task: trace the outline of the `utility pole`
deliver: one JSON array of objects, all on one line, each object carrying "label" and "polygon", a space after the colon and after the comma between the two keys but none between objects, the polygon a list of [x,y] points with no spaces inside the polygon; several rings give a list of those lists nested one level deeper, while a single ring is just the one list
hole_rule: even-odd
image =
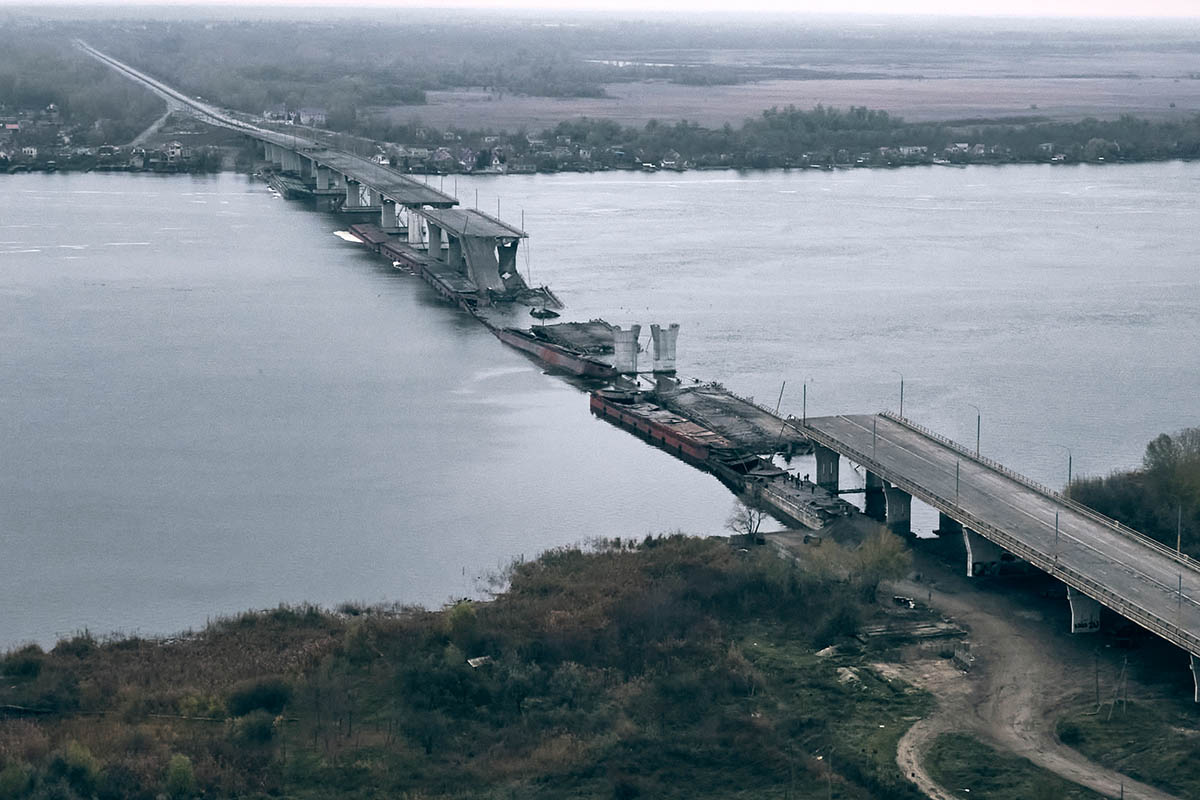
[{"label": "utility pole", "polygon": [[956,460],[955,489],[955,505],[958,506],[959,504],[960,476],[960,460]]}]

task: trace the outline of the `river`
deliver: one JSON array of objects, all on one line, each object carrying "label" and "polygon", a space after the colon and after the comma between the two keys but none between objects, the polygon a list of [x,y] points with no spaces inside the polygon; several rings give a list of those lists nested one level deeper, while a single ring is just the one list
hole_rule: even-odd
[{"label": "river", "polygon": [[[345,223],[283,201],[245,176],[171,177],[119,174],[5,176],[0,213],[0,647],[80,631],[162,634],[202,625],[213,616],[285,602],[391,601],[432,605],[479,591],[481,577],[520,557],[596,536],[641,537],[656,532],[720,533],[733,500],[718,482],[589,415],[585,394],[511,350],[410,276],[394,271],[336,235]],[[1148,438],[1194,423],[1200,379],[1200,285],[1194,260],[1200,239],[1194,220],[1200,165],[1166,163],[1105,167],[920,168],[894,171],[550,175],[446,180],[464,201],[524,225],[532,235],[522,267],[565,299],[569,318],[682,324],[678,360],[683,375],[714,379],[773,406],[784,380],[783,410],[811,415],[897,409],[903,373],[905,415],[973,445],[979,406],[982,451],[1053,486],[1065,483],[1068,448],[1078,475],[1136,465]],[[930,515],[914,509],[916,527],[931,527]]]}]

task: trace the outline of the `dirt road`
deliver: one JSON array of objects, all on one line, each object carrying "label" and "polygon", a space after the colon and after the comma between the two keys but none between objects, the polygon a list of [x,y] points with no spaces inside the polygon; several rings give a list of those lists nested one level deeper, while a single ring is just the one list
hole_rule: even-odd
[{"label": "dirt road", "polygon": [[[1004,751],[1025,757],[1040,767],[1107,796],[1144,800],[1175,800],[1173,796],[1105,768],[1058,742],[1054,725],[1063,708],[1093,687],[1097,668],[1096,638],[1066,633],[1061,611],[1067,606],[1065,596],[1042,599],[1005,584],[1005,579],[988,579],[975,583],[949,569],[944,563],[918,552],[913,564],[923,577],[922,582],[898,582],[896,592],[919,598],[970,631],[974,668],[957,679],[932,674],[925,685],[939,697],[939,707],[931,716],[915,724],[899,742],[897,762],[927,795],[938,800],[960,797],[937,785],[921,766],[921,753],[942,733],[954,731],[968,732]],[[1099,668],[1107,673],[1112,670],[1107,657]]]}]

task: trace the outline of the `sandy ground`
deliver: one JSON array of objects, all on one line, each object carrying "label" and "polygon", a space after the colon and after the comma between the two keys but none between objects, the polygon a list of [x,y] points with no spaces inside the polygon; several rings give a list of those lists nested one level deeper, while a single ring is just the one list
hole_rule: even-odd
[{"label": "sandy ground", "polygon": [[[1105,768],[1056,740],[1055,722],[1066,708],[1092,695],[1097,668],[1101,677],[1101,697],[1109,691],[1123,655],[1098,636],[1071,635],[1068,630],[1065,590],[1045,598],[1040,592],[1054,585],[1048,581],[1017,578],[968,579],[945,558],[918,548],[914,558],[914,570],[922,579],[901,581],[880,592],[885,598],[889,591],[918,599],[968,631],[974,663],[971,672],[958,671],[949,660],[933,657],[901,663],[875,665],[879,672],[925,688],[939,698],[936,712],[914,724],[898,744],[897,763],[922,791],[935,800],[967,797],[955,787],[940,787],[925,771],[920,757],[942,732],[968,732],[1000,750],[1023,756],[1044,769],[1107,796],[1143,800],[1172,800],[1173,796]],[[1145,695],[1162,690],[1140,685],[1130,691]],[[1182,655],[1179,664],[1164,667],[1186,670]]]},{"label": "sandy ground", "polygon": [[558,99],[496,94],[480,91],[429,91],[427,105],[399,107],[382,111],[401,123],[418,119],[431,126],[515,131],[523,127],[536,132],[565,120],[584,116],[612,119],[626,125],[642,126],[651,119],[670,122],[686,119],[708,126],[739,125],[746,117],[757,117],[766,108],[792,105],[807,109],[819,104],[844,108],[854,105],[886,110],[913,122],[1000,116],[1038,115],[1058,119],[1078,119],[1089,115],[1113,118],[1124,112],[1150,117],[1183,116],[1200,111],[1200,80],[1181,78],[969,78],[846,80],[773,80],[735,86],[691,87],[657,81],[611,84],[605,88],[612,97]]}]

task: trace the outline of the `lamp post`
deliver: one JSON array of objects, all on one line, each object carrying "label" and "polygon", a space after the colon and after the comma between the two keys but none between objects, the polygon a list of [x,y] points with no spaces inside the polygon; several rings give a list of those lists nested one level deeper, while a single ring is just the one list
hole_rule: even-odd
[{"label": "lamp post", "polygon": [[892,371],[893,372],[900,376],[900,385],[899,408],[899,414],[902,419],[904,415],[903,407],[904,403],[904,378],[903,373],[893,368]]},{"label": "lamp post", "polygon": [[977,411],[977,426],[976,449],[976,456],[979,457],[980,453],[980,442],[981,420],[981,411],[979,407],[972,403],[967,403]]},{"label": "lamp post", "polygon": [[1057,443],[1050,443],[1054,446],[1064,449],[1068,454],[1068,460],[1067,481],[1064,496],[1069,498],[1072,480],[1073,464],[1073,453],[1071,448],[1065,445]]},{"label": "lamp post", "polygon": [[802,425],[806,425],[807,388],[807,383],[813,380],[811,376],[803,378],[802,391]]}]

